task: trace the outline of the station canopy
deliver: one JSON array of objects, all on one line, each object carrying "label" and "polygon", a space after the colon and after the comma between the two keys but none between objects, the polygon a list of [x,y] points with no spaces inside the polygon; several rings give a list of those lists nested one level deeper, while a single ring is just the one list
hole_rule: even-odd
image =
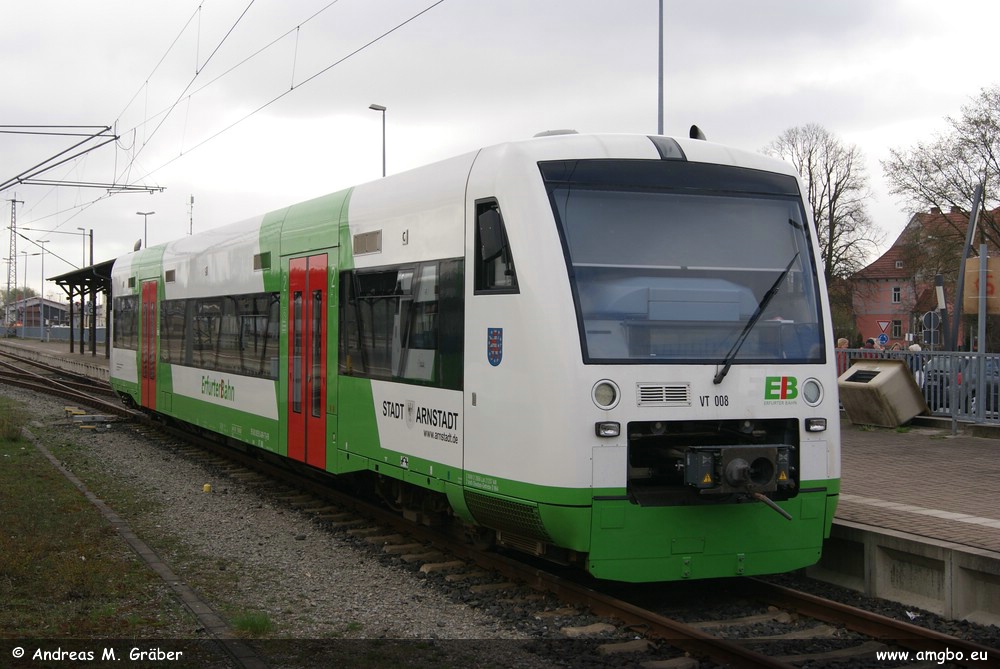
[{"label": "station canopy", "polygon": [[[97,293],[103,293],[106,312],[105,323],[111,323],[110,314],[112,299],[112,290],[111,273],[115,260],[110,260],[78,269],[49,279],[61,287],[68,296],[70,307],[70,352],[74,351],[74,340],[79,339],[80,353],[84,353],[84,333],[81,327],[78,335],[74,331],[78,319],[73,312],[82,305],[90,305],[91,310],[96,311]],[[91,354],[96,356],[96,318],[90,317],[91,336],[89,337]],[[105,357],[110,357],[110,336],[105,335]]]}]

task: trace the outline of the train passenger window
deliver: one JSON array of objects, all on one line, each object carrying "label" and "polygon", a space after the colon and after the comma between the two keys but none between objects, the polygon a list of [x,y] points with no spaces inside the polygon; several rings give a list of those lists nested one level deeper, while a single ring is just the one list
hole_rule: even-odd
[{"label": "train passenger window", "polygon": [[184,364],[184,348],[186,300],[168,300],[162,302],[160,306],[160,360],[165,363]]},{"label": "train passenger window", "polygon": [[280,333],[279,293],[274,292],[210,298],[166,300],[160,303],[160,362],[256,377],[276,379],[278,375],[278,344]]},{"label": "train passenger window", "polygon": [[444,388],[460,389],[462,381],[461,369],[464,334],[462,318],[463,262],[459,259],[419,263],[407,266],[345,272],[341,275],[339,374],[431,385]]},{"label": "train passenger window", "polygon": [[115,348],[134,350],[138,350],[138,295],[128,295],[114,298],[113,305],[113,344]]},{"label": "train passenger window", "polygon": [[502,216],[495,199],[477,203],[476,245],[475,268],[475,293],[519,293],[513,260]]},{"label": "train passenger window", "polygon": [[217,345],[220,332],[222,309],[221,299],[213,298],[198,301],[197,308],[194,319],[193,342],[193,354],[194,366],[205,369],[217,369]]}]

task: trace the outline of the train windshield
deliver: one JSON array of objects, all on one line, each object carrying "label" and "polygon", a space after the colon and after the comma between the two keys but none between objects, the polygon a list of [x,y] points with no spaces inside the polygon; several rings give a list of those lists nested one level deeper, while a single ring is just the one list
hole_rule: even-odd
[{"label": "train windshield", "polygon": [[819,295],[809,230],[794,177],[733,167],[676,161],[582,160],[543,162],[540,167],[561,236],[572,286],[586,362],[741,363],[817,363],[825,361]]}]

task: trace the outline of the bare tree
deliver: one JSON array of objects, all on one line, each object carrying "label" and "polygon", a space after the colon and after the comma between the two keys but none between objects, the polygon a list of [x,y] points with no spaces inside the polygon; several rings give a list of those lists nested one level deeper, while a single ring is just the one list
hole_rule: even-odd
[{"label": "bare tree", "polygon": [[[902,197],[915,211],[924,211],[933,206],[945,212],[962,212],[967,220],[977,185],[984,182],[983,211],[979,220],[982,238],[995,248],[1000,246],[1000,216],[996,215],[1000,193],[1000,85],[984,89],[965,106],[957,118],[946,117],[948,129],[928,143],[919,142],[911,149],[891,149],[889,158],[881,163],[892,194]],[[966,231],[963,224],[958,231],[962,237]]]},{"label": "bare tree", "polygon": [[846,146],[830,132],[818,124],[809,124],[787,130],[763,149],[764,153],[790,161],[799,172],[804,181],[818,233],[818,239],[828,285],[832,285],[833,277],[847,277],[863,267],[870,251],[881,242],[882,236],[867,213],[866,203],[872,195],[862,153],[856,146]]}]

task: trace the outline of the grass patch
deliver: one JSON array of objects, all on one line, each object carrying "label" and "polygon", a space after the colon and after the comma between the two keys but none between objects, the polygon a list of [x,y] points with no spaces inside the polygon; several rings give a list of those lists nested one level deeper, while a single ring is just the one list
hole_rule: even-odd
[{"label": "grass patch", "polygon": [[244,612],[232,616],[231,623],[234,629],[243,634],[249,636],[263,636],[273,632],[274,625],[266,612]]},{"label": "grass patch", "polygon": [[16,442],[22,439],[22,427],[27,423],[27,414],[19,404],[8,398],[0,397],[0,440],[5,441]]},{"label": "grass patch", "polygon": [[0,603],[0,637],[47,638],[110,636],[120,637],[158,636],[164,623],[180,614],[166,587],[137,557],[89,501],[26,439],[0,438],[0,488],[3,492],[3,523],[0,529]]},{"label": "grass patch", "polygon": [[99,452],[101,446],[77,443],[78,439],[97,438],[99,445],[100,435],[67,438],[67,433],[57,428],[32,429],[55,456],[64,463],[86,484],[89,489],[129,522],[131,527],[175,572],[183,581],[224,610],[242,610],[246,608],[232,601],[239,583],[241,571],[238,567],[211,555],[205,555],[187,545],[179,536],[165,531],[159,526],[157,516],[162,507],[169,503],[157,488],[138,488],[116,472],[112,471],[102,462]]}]

